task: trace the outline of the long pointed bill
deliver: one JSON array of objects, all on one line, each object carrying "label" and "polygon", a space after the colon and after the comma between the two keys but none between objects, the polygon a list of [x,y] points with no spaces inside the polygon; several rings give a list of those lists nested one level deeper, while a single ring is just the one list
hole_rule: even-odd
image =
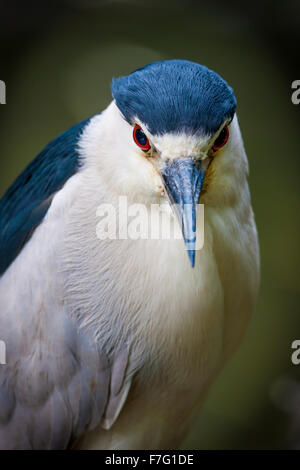
[{"label": "long pointed bill", "polygon": [[167,162],[161,173],[162,179],[171,204],[179,220],[184,240],[192,268],[195,264],[196,236],[196,226],[197,210],[205,174],[205,170],[201,161],[197,162],[191,157],[180,158]]}]

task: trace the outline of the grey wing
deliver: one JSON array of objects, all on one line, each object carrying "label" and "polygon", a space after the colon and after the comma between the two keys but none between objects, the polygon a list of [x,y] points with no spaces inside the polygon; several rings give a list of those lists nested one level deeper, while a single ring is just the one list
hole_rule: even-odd
[{"label": "grey wing", "polygon": [[1,334],[6,344],[6,364],[0,364],[0,449],[64,449],[70,447],[73,441],[87,431],[93,429],[101,422],[106,429],[113,424],[125,401],[131,381],[126,375],[129,350],[126,348],[111,359],[101,352],[98,346],[88,335],[77,329],[70,319],[64,315],[60,325],[55,325],[55,337],[52,325],[48,325],[47,337],[30,337],[25,328],[18,335],[18,329],[9,324],[4,325],[0,322]]},{"label": "grey wing", "polygon": [[[6,272],[17,259],[32,236],[37,226],[41,225],[52,201],[53,195],[63,187],[67,180],[78,171],[79,163],[77,144],[82,131],[88,120],[76,125],[50,142],[17,179],[0,201],[0,325],[0,340],[6,343],[6,364],[0,364],[0,449],[61,449],[70,446],[74,439],[101,423],[107,429],[113,425],[125,401],[130,385],[130,376],[128,372],[129,350],[125,347],[109,356],[85,333],[59,308],[51,310],[56,292],[55,288],[47,289],[49,309],[45,315],[40,313],[46,299],[38,283],[27,283],[28,270],[22,271],[22,262],[18,267],[19,285],[13,270],[4,283]],[[33,305],[33,290],[40,301]],[[28,306],[21,305],[26,297]],[[49,280],[45,273],[45,284]]]}]

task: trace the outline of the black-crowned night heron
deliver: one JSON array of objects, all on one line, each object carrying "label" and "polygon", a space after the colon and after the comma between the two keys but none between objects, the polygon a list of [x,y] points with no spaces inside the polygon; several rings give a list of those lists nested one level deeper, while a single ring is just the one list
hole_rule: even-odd
[{"label": "black-crowned night heron", "polygon": [[[255,301],[258,286],[259,260],[257,236],[247,181],[248,164],[235,111],[236,101],[232,90],[220,76],[203,66],[188,61],[172,60],[154,63],[112,82],[113,101],[104,112],[73,127],[52,141],[22,173],[0,201],[0,339],[6,343],[6,365],[0,365],[0,448],[66,448],[75,445],[86,448],[173,448],[180,445],[213,379],[240,342]],[[119,204],[119,197],[126,197],[128,211],[133,204],[144,205],[147,219],[153,206],[167,217],[179,237],[124,236],[102,237],[96,226],[107,205],[115,210],[106,212],[106,224],[120,232],[131,223]],[[204,205],[204,222],[196,224],[198,202]],[[204,246],[197,251],[197,237],[204,228]]]}]

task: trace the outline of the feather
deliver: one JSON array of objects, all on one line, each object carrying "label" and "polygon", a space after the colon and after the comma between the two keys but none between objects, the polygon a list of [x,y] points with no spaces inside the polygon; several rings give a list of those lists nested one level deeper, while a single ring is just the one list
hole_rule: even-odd
[{"label": "feather", "polygon": [[28,166],[7,191],[0,202],[0,276],[16,257],[35,229],[43,219],[51,204],[53,196],[78,169],[79,165],[79,156],[77,150],[77,142],[83,129],[90,119],[87,119],[69,129],[50,142]]}]

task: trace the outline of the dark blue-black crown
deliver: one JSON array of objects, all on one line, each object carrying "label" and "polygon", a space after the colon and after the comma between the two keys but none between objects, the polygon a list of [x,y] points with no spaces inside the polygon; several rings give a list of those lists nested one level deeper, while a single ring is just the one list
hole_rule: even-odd
[{"label": "dark blue-black crown", "polygon": [[236,105],[236,100],[232,88],[218,74],[204,66],[196,63],[184,60],[168,60],[155,62],[137,70],[129,75],[112,80],[112,93],[118,107],[127,121],[131,123],[136,116],[148,127],[152,134],[161,134],[171,132],[203,133],[207,135],[213,135],[225,120],[234,116]]}]

